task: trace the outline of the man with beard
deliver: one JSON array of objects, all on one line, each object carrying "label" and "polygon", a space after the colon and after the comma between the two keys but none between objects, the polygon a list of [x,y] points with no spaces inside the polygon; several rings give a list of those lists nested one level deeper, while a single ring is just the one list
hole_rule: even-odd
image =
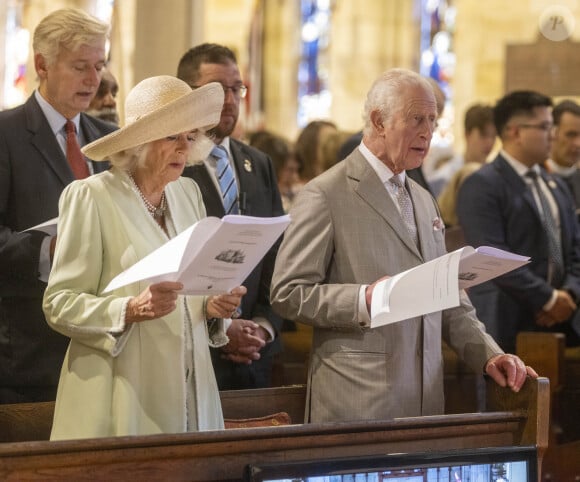
[{"label": "man with beard", "polygon": [[[231,137],[238,119],[240,102],[245,97],[247,89],[242,80],[235,55],[229,48],[215,44],[204,43],[189,50],[182,57],[178,66],[177,77],[186,82],[194,89],[211,82],[220,82],[224,89],[225,99],[219,124],[210,132],[216,145],[210,156],[202,163],[187,167],[182,174],[195,180],[200,187],[208,216],[222,217],[227,214],[241,214],[260,217],[270,217],[282,215],[283,209],[272,162],[267,155]],[[220,390],[270,387],[273,356],[282,349],[278,334],[283,321],[270,309],[269,290],[277,248],[276,244],[244,282],[247,292],[242,301],[240,317],[234,319],[226,332],[231,341],[223,349],[212,349],[212,359]]]}]

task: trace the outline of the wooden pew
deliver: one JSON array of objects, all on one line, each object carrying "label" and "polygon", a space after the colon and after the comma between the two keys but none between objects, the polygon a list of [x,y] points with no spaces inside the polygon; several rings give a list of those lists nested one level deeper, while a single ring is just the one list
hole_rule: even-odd
[{"label": "wooden pew", "polygon": [[[280,412],[286,412],[294,424],[302,423],[304,418],[305,405],[305,394],[303,385],[281,389],[224,391],[219,393],[225,420],[238,420],[262,417]],[[34,441],[49,441],[54,409],[54,402],[40,402],[38,403],[28,403],[0,405],[0,443]]]},{"label": "wooden pew", "polygon": [[[240,480],[245,465],[279,461],[323,459],[403,452],[428,452],[438,448],[451,449],[537,445],[540,460],[547,445],[549,398],[549,384],[547,379],[528,380],[518,395],[491,382],[487,388],[489,412],[349,423],[301,424],[272,428],[254,428],[185,434],[127,437],[49,442],[44,441],[0,444],[0,480],[85,481],[103,480],[112,481],[138,480],[143,481],[215,481]],[[257,415],[256,406],[273,408],[303,405],[305,387],[286,387],[254,391],[252,398],[243,404],[244,393],[234,395],[235,414],[247,416]]]},{"label": "wooden pew", "polygon": [[542,376],[549,378],[550,382],[551,402],[551,418],[549,438],[549,446],[546,452],[542,476],[544,482],[577,482],[580,478],[580,423],[578,415],[578,407],[580,407],[580,349],[565,349],[565,335],[558,333],[528,332],[520,332],[517,337],[516,346],[516,352],[526,363],[531,366]]}]

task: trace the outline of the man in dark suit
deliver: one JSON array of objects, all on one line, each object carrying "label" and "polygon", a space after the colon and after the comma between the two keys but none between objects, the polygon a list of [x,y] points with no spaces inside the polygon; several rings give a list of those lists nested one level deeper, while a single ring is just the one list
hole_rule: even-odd
[{"label": "man in dark suit", "polygon": [[58,199],[64,187],[77,177],[106,169],[106,164],[91,162],[79,156],[77,165],[72,168],[67,159],[67,135],[63,129],[68,120],[76,127],[69,135],[69,142],[88,143],[112,131],[116,127],[83,114],[97,90],[100,80],[100,73],[105,64],[105,45],[109,29],[107,24],[77,9],[64,9],[53,12],[42,20],[35,30],[33,43],[35,68],[39,79],[39,87],[23,105],[0,113],[0,403],[10,403],[54,400],[60,371],[68,339],[48,328],[41,306],[43,294],[50,269],[56,237],[39,230],[23,231],[58,215]]},{"label": "man in dark suit", "polygon": [[[224,89],[225,99],[220,122],[211,132],[218,150],[203,163],[186,168],[183,175],[190,177],[198,183],[202,193],[208,216],[222,217],[230,212],[260,217],[270,217],[282,215],[283,211],[272,162],[265,154],[230,137],[238,120],[240,102],[246,93],[234,53],[226,47],[215,44],[201,44],[185,53],[179,63],[177,76],[194,88],[216,81],[221,83]],[[227,331],[230,342],[223,350],[213,349],[212,354],[219,389],[239,389],[270,387],[273,356],[282,349],[279,336],[282,320],[271,309],[269,298],[270,283],[277,249],[276,244],[245,281],[244,285],[248,290],[242,301],[240,318],[233,319]],[[229,177],[218,166],[220,153],[227,156],[227,169],[233,169],[233,183],[231,187],[237,194],[237,198],[231,205],[220,189],[220,179]]]},{"label": "man in dark suit", "polygon": [[488,245],[531,257],[531,262],[522,268],[470,289],[470,296],[479,317],[486,325],[490,333],[507,352],[514,348],[517,333],[522,330],[555,331],[566,333],[568,344],[578,344],[578,301],[580,297],[580,233],[569,191],[561,179],[548,173],[540,166],[547,158],[550,152],[553,124],[551,99],[541,94],[529,91],[515,91],[501,98],[494,108],[494,122],[502,143],[502,150],[493,162],[485,165],[466,179],[459,191],[457,206],[458,217],[468,244],[475,246]]},{"label": "man in dark suit", "polygon": [[564,100],[555,106],[553,110],[554,132],[554,137],[552,145],[551,154],[548,164],[551,171],[562,178],[569,187],[575,202],[575,206],[577,215],[580,220],[580,169],[579,165],[580,159],[580,105],[571,100]]}]

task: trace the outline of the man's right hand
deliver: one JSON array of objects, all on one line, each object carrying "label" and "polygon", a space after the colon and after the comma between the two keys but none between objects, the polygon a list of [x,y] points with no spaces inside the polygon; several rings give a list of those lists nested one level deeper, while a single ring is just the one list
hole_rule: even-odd
[{"label": "man's right hand", "polygon": [[370,316],[371,310],[372,298],[372,294],[375,286],[380,282],[391,277],[391,276],[388,275],[381,278],[370,285],[366,287],[365,294],[365,299],[368,312]]}]

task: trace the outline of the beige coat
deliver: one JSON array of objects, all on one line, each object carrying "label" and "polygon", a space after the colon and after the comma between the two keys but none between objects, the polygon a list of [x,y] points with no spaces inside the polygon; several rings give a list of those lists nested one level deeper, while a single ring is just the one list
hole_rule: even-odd
[{"label": "beige coat", "polygon": [[441,414],[444,408],[442,342],[444,338],[475,371],[482,372],[486,360],[502,351],[484,331],[464,293],[459,307],[371,330],[360,328],[358,317],[359,291],[361,284],[369,284],[386,275],[394,275],[445,253],[444,232],[435,221],[439,216],[435,202],[427,192],[409,178],[408,183],[414,206],[421,247],[420,253],[411,238],[394,203],[374,171],[357,148],[349,157],[311,182],[301,191],[290,213],[292,220],[278,254],[272,285],[272,306],[284,317],[313,325],[314,330],[308,381],[307,420],[314,422],[374,419]]},{"label": "beige coat", "polygon": [[[148,283],[135,283],[106,294],[101,293],[112,278],[166,242],[166,238],[131,187],[127,176],[116,169],[73,183],[63,192],[59,206],[58,240],[54,263],[44,299],[44,309],[49,325],[71,339],[61,372],[51,439],[59,439],[180,432],[187,431],[186,416],[184,360],[184,299],[179,300],[177,310],[160,319],[131,324],[122,336],[112,336],[123,327],[124,311],[128,299],[140,293]],[[203,297],[185,297],[192,319],[193,342],[198,429],[203,430],[222,428],[223,424],[219,395],[209,355],[207,327],[203,315]],[[197,185],[189,179],[181,178],[165,187],[168,205],[177,232],[181,232],[206,214]]]}]

